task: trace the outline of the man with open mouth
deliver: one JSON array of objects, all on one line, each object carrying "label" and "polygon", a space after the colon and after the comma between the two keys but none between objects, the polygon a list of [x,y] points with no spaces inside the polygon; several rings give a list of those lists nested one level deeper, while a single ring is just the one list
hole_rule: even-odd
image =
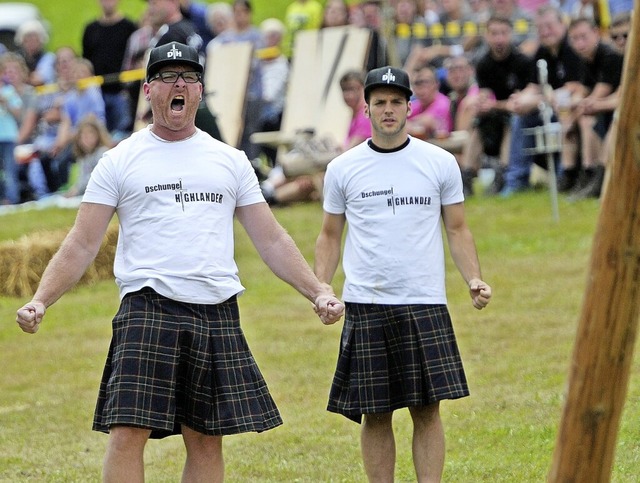
[{"label": "man with open mouth", "polygon": [[122,302],[113,322],[113,336],[103,375],[92,429],[110,434],[103,469],[103,482],[144,482],[144,448],[148,439],[182,434],[187,454],[182,481],[223,481],[222,435],[265,431],[283,423],[240,327],[237,297],[244,292],[234,257],[234,216],[240,221],[265,263],[281,278],[310,300],[324,325],[339,321],[344,309],[328,284],[320,283],[286,231],[279,225],[263,197],[253,167],[244,153],[221,142],[195,127],[195,116],[203,91],[201,66],[196,49],[174,41],[151,50],[143,90],[152,108],[153,122],[106,152],[92,174],[72,230],[48,266],[33,299],[18,310],[16,321],[24,332],[36,333],[47,309],[79,280],[98,252],[111,218],[117,213],[120,231],[113,269]]}]

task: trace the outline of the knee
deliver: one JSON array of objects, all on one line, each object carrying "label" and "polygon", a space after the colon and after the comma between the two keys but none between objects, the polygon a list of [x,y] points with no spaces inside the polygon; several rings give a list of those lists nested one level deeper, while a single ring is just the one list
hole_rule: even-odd
[{"label": "knee", "polygon": [[150,435],[151,431],[146,429],[123,426],[112,426],[110,429],[109,445],[112,450],[122,452],[129,452],[143,449]]},{"label": "knee", "polygon": [[415,424],[429,425],[435,422],[439,421],[440,417],[439,410],[439,403],[434,403],[424,406],[418,406],[409,408],[411,416]]},{"label": "knee", "polygon": [[363,426],[371,428],[382,428],[391,427],[392,423],[392,413],[379,413],[373,414],[365,414],[363,417]]}]

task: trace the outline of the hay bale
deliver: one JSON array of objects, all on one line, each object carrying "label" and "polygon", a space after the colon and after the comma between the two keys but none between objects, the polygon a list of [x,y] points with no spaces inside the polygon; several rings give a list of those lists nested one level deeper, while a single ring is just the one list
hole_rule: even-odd
[{"label": "hay bale", "polygon": [[[15,241],[0,243],[0,293],[5,296],[22,297],[29,297],[33,295],[40,281],[42,274],[53,255],[55,254],[66,235],[67,231],[58,231],[54,232],[44,232],[27,235]],[[113,278],[113,262],[115,254],[118,232],[117,224],[111,224],[96,258],[81,279],[78,284],[87,284],[106,279]]]}]

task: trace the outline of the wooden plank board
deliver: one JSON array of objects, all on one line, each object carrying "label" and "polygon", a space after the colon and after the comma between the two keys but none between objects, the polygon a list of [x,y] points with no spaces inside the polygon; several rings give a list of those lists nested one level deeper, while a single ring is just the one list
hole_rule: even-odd
[{"label": "wooden plank board", "polygon": [[215,116],[223,138],[230,145],[238,147],[244,126],[244,112],[245,100],[253,56],[253,46],[251,42],[236,42],[225,44],[213,44],[207,50],[204,79],[205,91],[205,100],[208,107]]}]

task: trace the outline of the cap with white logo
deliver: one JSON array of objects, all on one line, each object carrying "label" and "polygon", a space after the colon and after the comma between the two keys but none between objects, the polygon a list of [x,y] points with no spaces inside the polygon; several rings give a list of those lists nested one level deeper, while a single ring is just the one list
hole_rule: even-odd
[{"label": "cap with white logo", "polygon": [[402,91],[409,100],[413,93],[410,87],[410,82],[408,74],[404,70],[389,66],[383,67],[371,70],[367,75],[365,80],[364,95],[366,100],[368,100],[372,89],[378,87],[395,87]]},{"label": "cap with white logo", "polygon": [[147,81],[161,69],[165,65],[177,65],[184,64],[192,67],[198,72],[202,74],[204,69],[199,60],[199,55],[196,49],[190,46],[176,42],[172,42],[154,48],[150,51],[146,75]]}]

